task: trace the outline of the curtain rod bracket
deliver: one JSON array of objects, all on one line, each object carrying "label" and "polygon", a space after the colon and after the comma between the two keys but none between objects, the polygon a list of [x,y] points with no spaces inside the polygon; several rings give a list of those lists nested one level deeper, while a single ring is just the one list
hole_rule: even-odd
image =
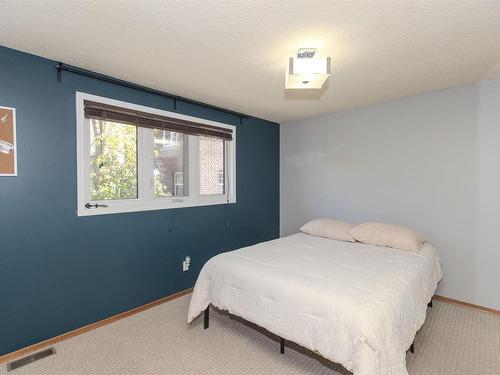
[{"label": "curtain rod bracket", "polygon": [[57,74],[57,81],[60,82],[61,82],[62,78],[61,75],[62,77],[62,63],[60,62],[58,62],[56,66]]}]

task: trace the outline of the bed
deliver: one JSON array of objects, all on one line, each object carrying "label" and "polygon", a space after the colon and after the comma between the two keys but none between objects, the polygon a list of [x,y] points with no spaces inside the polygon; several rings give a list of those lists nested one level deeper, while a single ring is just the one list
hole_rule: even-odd
[{"label": "bed", "polygon": [[313,351],[334,362],[339,363],[356,375],[406,374],[406,352],[412,344],[416,333],[425,321],[427,307],[442,276],[438,253],[432,245],[426,243],[416,252],[316,237],[301,232],[293,235],[217,255],[204,264],[196,283],[188,311],[188,323],[207,309],[210,304],[262,327],[284,339],[292,341]]}]

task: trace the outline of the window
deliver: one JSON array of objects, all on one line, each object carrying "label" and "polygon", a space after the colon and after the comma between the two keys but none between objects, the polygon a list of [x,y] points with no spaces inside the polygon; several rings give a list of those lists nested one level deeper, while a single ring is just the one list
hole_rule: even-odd
[{"label": "window", "polygon": [[91,187],[90,194],[90,200],[96,201],[105,200],[130,199],[137,198],[137,126],[92,119],[90,122],[90,144],[89,167],[89,175]]},{"label": "window", "polygon": [[154,146],[153,150],[154,160],[154,197],[187,196],[188,190],[184,194],[183,181],[184,172],[189,168],[188,162],[189,156],[187,153],[188,149],[188,136],[184,137],[184,134],[163,130],[153,129],[154,139]]},{"label": "window", "polygon": [[235,154],[236,130],[234,126],[229,125],[81,93],[77,94],[78,216],[222,204],[235,202]]},{"label": "window", "polygon": [[204,195],[219,194],[224,194],[224,184],[220,185],[220,173],[224,168],[224,141],[220,139],[205,137],[200,137],[199,140],[200,175],[200,194]]}]

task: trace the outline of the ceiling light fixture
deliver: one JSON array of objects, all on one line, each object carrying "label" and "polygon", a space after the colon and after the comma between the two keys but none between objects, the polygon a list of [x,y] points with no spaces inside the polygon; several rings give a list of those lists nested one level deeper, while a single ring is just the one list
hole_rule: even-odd
[{"label": "ceiling light fixture", "polygon": [[285,80],[285,89],[321,89],[328,78],[329,78],[331,69],[331,58],[329,57],[321,58],[316,56],[316,48],[302,48],[298,50],[296,57],[290,57]]}]

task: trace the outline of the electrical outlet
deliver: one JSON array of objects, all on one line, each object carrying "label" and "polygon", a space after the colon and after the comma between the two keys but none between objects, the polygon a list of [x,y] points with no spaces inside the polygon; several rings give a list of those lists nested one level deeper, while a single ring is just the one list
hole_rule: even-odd
[{"label": "electrical outlet", "polygon": [[183,272],[188,271],[190,267],[191,258],[188,256],[186,256],[183,262],[182,267]]}]

